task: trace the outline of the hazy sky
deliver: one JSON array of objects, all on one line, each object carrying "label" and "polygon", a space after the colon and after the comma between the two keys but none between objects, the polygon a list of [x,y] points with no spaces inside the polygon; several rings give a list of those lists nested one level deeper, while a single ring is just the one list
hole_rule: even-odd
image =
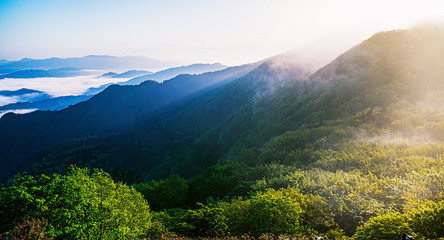
[{"label": "hazy sky", "polygon": [[122,55],[138,55],[167,60],[178,60],[184,63],[203,62],[219,62],[232,65],[255,61],[298,47],[320,43],[330,42],[341,51],[369,37],[375,32],[400,28],[407,28],[422,21],[437,20],[444,15],[444,0],[374,0],[368,1],[350,0],[176,0],[20,0],[0,0],[0,59],[16,60],[26,57],[36,58],[59,57],[76,57],[93,54]]}]

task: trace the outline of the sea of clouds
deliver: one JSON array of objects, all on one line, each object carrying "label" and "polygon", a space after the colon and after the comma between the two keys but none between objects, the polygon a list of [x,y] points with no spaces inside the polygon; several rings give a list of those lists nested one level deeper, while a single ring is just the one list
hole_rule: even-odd
[{"label": "sea of clouds", "polygon": [[[8,78],[0,80],[0,90],[17,90],[22,88],[26,88],[31,89],[42,91],[54,97],[73,95],[79,95],[83,93],[87,90],[92,87],[98,87],[104,84],[111,83],[115,83],[125,81],[129,79],[115,78],[109,78],[93,76],[76,76],[78,77],[50,78],[26,78],[18,79]],[[0,105],[4,105],[4,103],[8,101],[8,99],[4,98],[0,98]],[[12,101],[16,98],[9,98],[9,102]]]}]

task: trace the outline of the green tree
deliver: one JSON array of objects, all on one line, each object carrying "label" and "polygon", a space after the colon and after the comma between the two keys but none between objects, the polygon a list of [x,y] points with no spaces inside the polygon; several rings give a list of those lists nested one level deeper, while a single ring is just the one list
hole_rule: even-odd
[{"label": "green tree", "polygon": [[315,230],[325,231],[334,226],[332,217],[328,215],[328,210],[326,204],[318,197],[301,194],[296,188],[287,188],[278,190],[269,189],[262,193],[258,193],[246,200],[242,200],[241,198],[235,199],[229,204],[225,204],[225,214],[229,220],[229,228],[231,233],[238,235],[248,233],[258,236],[264,233],[277,234],[291,234],[306,233]]},{"label": "green tree", "polygon": [[135,184],[134,188],[140,192],[150,204],[151,208],[155,211],[159,211],[164,209],[185,207],[187,203],[187,199],[189,184],[187,180],[178,176],[179,175],[173,175],[166,179],[162,179],[157,181],[152,180],[151,182],[145,183]]},{"label": "green tree", "polygon": [[182,224],[182,232],[188,236],[201,237],[222,237],[228,235],[228,227],[227,223],[228,219],[223,213],[224,210],[221,205],[217,204],[210,204],[206,205],[200,204],[201,208],[194,210],[188,210],[184,216],[181,216],[181,219],[186,223]]},{"label": "green tree", "polygon": [[408,215],[402,214],[395,212],[391,212],[386,214],[377,216],[369,219],[364,225],[358,227],[356,231],[355,236],[359,239],[375,239],[388,240],[399,239],[403,233],[407,233],[411,232],[408,223]]},{"label": "green tree", "polygon": [[43,175],[35,177],[23,175],[17,176],[11,187],[2,188],[0,193],[1,217],[1,232],[11,231],[17,223],[27,219],[39,218],[47,221],[46,230],[49,236],[59,239],[119,239],[144,235],[151,226],[151,215],[148,204],[136,190],[121,183],[115,183],[108,174],[100,170],[96,170],[90,175],[89,170],[85,168],[81,169],[73,167],[66,176],[57,175],[47,176]]},{"label": "green tree", "polygon": [[409,214],[411,217],[411,226],[415,233],[427,239],[436,239],[444,237],[444,200],[437,203],[430,201],[425,202],[417,205],[417,207],[411,210]]}]

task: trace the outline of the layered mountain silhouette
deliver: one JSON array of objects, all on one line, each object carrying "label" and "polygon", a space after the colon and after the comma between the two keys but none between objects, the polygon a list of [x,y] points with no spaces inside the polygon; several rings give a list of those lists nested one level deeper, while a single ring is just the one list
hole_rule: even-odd
[{"label": "layered mountain silhouette", "polygon": [[[5,105],[0,107],[0,111],[10,110],[25,109],[48,110],[61,110],[67,108],[68,106],[77,104],[77,103],[85,101],[89,99],[94,96],[87,95],[69,96],[53,97],[46,95],[47,97],[43,99],[41,98],[34,99],[26,98],[27,102],[18,102]],[[37,101],[31,101],[33,100],[39,100]]]},{"label": "layered mountain silhouette", "polygon": [[[89,89],[81,95],[53,97],[45,94],[46,97],[36,98],[20,98],[18,102],[0,106],[0,110],[36,109],[39,110],[61,110],[71,105],[85,101],[104,90],[107,87],[113,85],[113,83],[109,83],[98,87],[93,87]],[[152,80],[161,81],[169,79],[181,74],[198,74],[225,69],[226,66],[219,64],[193,64],[193,65],[171,68],[154,73],[143,70],[131,70],[118,74],[119,73],[109,72],[98,77],[121,78],[131,78],[130,80],[118,83],[120,85],[137,85],[141,79],[148,79],[152,78]],[[51,77],[69,77],[90,74],[90,73],[79,69],[71,68],[60,68],[62,69],[46,70],[26,70],[3,75],[6,78],[28,78]],[[138,76],[143,76],[142,78],[138,78]]]},{"label": "layered mountain silhouette", "polygon": [[143,75],[151,74],[152,72],[147,71],[143,70],[130,70],[119,74],[114,72],[109,72],[102,75],[99,77],[121,78],[132,78],[137,77]]},{"label": "layered mountain silhouette", "polygon": [[148,69],[160,69],[170,67],[176,65],[175,63],[157,60],[145,57],[129,56],[123,57],[119,57],[103,55],[90,55],[85,57],[73,58],[55,58],[57,57],[46,59],[32,59],[26,58],[19,61],[3,62],[5,63],[0,64],[0,73],[9,73],[17,71],[33,69],[36,70],[47,70],[61,68],[76,68],[85,69],[108,70]]},{"label": "layered mountain silhouette", "polygon": [[29,94],[41,94],[44,92],[40,91],[31,89],[24,88],[17,90],[13,91],[7,90],[0,90],[0,95],[3,96],[17,96]]},{"label": "layered mountain silhouette", "polygon": [[[2,169],[7,169],[38,151],[50,146],[55,143],[75,138],[84,137],[100,134],[106,134],[118,132],[130,129],[143,120],[161,113],[165,109],[176,105],[188,98],[193,98],[236,79],[252,70],[258,64],[251,64],[238,67],[232,67],[224,70],[197,75],[180,75],[170,80],[160,83],[153,81],[148,81],[136,86],[124,86],[114,85],[109,87],[104,91],[90,99],[58,112],[38,112],[22,115],[18,115],[10,113],[3,116],[0,121],[0,127],[3,132],[1,142],[16,150],[2,151],[1,155],[7,158],[15,158],[13,162],[5,163],[9,166]],[[42,141],[41,134],[52,136]],[[19,139],[29,139],[23,142]],[[25,146],[28,150],[22,151]]]},{"label": "layered mountain silhouette", "polygon": [[190,65],[166,69],[152,74],[148,74],[134,78],[129,80],[124,83],[126,85],[136,85],[148,80],[152,80],[161,82],[162,81],[170,79],[180,74],[199,74],[207,72],[218,71],[228,67],[219,63],[215,63],[213,64],[194,64]]},{"label": "layered mountain silhouette", "polygon": [[[440,29],[424,29],[402,30],[379,33],[341,55],[333,61],[315,72],[289,54],[274,57],[258,65],[248,65],[200,75],[181,75],[162,83],[148,81],[136,86],[111,86],[101,93],[87,101],[58,112],[39,112],[23,115],[7,114],[0,121],[1,166],[3,177],[10,176],[20,170],[27,170],[34,173],[48,173],[64,171],[70,164],[109,169],[118,168],[136,171],[147,179],[164,177],[174,174],[190,177],[200,173],[204,169],[239,153],[240,149],[260,149],[275,138],[281,138],[289,131],[312,129],[339,123],[344,124],[345,119],[353,119],[347,127],[353,128],[356,124],[370,121],[381,127],[389,126],[400,133],[399,124],[396,120],[397,108],[426,102],[438,108],[442,106],[440,100],[444,91],[444,72],[442,54],[444,50],[444,34]],[[440,139],[439,118],[434,126],[425,126],[419,129],[428,133],[436,139]],[[282,144],[280,152],[291,151]],[[290,143],[295,147],[306,143]],[[412,134],[403,130],[402,134]]]},{"label": "layered mountain silhouette", "polygon": [[61,78],[66,77],[71,77],[92,74],[83,70],[76,68],[65,67],[67,68],[62,68],[47,70],[33,70],[35,69],[28,70],[18,71],[2,75],[0,75],[0,79],[9,78],[34,78],[55,77]]},{"label": "layered mountain silhouette", "polygon": [[[177,67],[165,69],[154,73],[144,74],[141,76],[135,77],[126,81],[117,83],[119,85],[137,85],[145,81],[151,80],[161,82],[175,77],[181,74],[200,74],[208,72],[218,71],[227,68],[227,66],[217,63],[213,64],[194,64],[186,66]],[[94,87],[89,89],[82,95],[94,95],[102,91],[107,87],[113,85],[112,83],[108,83],[98,87]],[[121,78],[121,74],[114,75],[113,71],[105,74],[105,76],[116,78]]]}]

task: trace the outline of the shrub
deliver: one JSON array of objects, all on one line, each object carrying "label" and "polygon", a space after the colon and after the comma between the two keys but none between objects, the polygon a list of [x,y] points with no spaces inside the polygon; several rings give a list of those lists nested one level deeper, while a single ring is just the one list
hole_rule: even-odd
[{"label": "shrub", "polygon": [[391,212],[386,214],[377,216],[369,219],[365,224],[357,228],[355,236],[359,239],[375,239],[388,240],[399,239],[403,233],[407,233],[412,232],[408,225],[408,219],[407,215],[395,212]]},{"label": "shrub", "polygon": [[444,237],[444,200],[437,203],[430,201],[428,201],[421,204],[419,204],[416,208],[412,209],[409,213],[411,217],[411,226],[415,233],[419,234],[418,235],[427,239],[438,239]]}]

